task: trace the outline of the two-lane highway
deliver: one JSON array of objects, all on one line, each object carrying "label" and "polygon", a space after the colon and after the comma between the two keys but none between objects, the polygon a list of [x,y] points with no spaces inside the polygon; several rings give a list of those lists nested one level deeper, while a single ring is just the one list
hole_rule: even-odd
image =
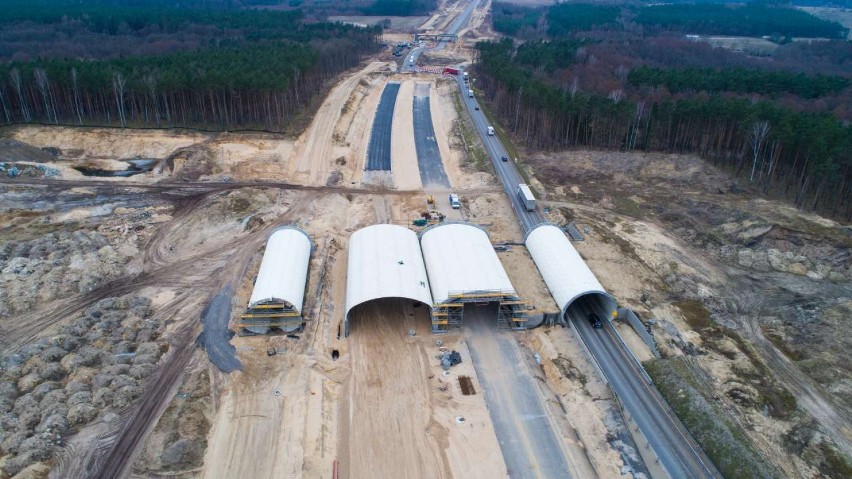
[{"label": "two-lane highway", "polygon": [[517,193],[518,184],[525,183],[514,165],[514,159],[508,157],[508,153],[497,135],[488,135],[489,124],[486,117],[479,107],[476,98],[469,96],[468,91],[470,87],[466,85],[462,74],[458,74],[457,81],[462,93],[462,98],[470,113],[476,128],[491,159],[498,176],[503,184],[504,190],[508,196],[517,217],[524,231],[529,232],[543,220],[536,210],[527,211]]},{"label": "two-lane highway", "polygon": [[[603,321],[603,328],[594,329],[587,317],[592,313],[605,318],[607,313],[599,302],[581,297],[569,311],[571,325],[577,330],[586,346],[595,359],[610,385],[645,436],[668,473],[672,478],[716,478],[721,477],[715,468],[654,386],[639,362],[627,352],[614,326],[608,321]],[[636,415],[634,411],[644,411]]]},{"label": "two-lane highway", "polygon": [[[698,445],[651,382],[645,371],[629,350],[613,326],[608,321],[602,329],[593,329],[586,318],[588,313],[595,312],[602,318],[609,317],[598,297],[586,297],[576,301],[570,306],[567,315],[598,365],[605,378],[650,445],[664,470],[673,478],[721,478],[719,472]],[[520,223],[525,232],[529,232],[543,220],[536,210],[527,212],[517,194],[517,186],[523,181],[507,151],[497,136],[488,134],[488,123],[475,98],[468,95],[468,88],[461,73],[457,78],[463,100],[471,116]]]}]

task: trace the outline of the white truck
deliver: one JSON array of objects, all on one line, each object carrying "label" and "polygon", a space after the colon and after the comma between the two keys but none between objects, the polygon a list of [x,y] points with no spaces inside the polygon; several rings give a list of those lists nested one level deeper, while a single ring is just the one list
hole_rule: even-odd
[{"label": "white truck", "polygon": [[536,201],[534,196],[528,185],[524,184],[519,184],[518,186],[517,195],[520,199],[526,211],[531,211],[535,210],[536,206]]},{"label": "white truck", "polygon": [[489,126],[487,128],[487,132],[489,136],[494,136],[495,133],[494,128],[495,127]]},{"label": "white truck", "polygon": [[473,98],[474,97],[474,93],[472,89],[468,89],[468,94],[469,98]]},{"label": "white truck", "polygon": [[451,193],[449,196],[449,202],[452,208],[455,209],[459,209],[460,207],[459,197],[457,194]]},{"label": "white truck", "polygon": [[463,73],[463,78],[464,80],[468,80],[468,72],[466,71],[464,72]]}]

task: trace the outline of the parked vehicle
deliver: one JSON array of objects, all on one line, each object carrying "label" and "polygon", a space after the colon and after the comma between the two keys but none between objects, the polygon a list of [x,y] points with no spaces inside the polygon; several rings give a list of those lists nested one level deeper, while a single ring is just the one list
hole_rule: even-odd
[{"label": "parked vehicle", "polygon": [[454,75],[458,75],[459,74],[459,70],[455,68],[446,67],[443,69],[443,73]]},{"label": "parked vehicle", "polygon": [[528,185],[524,184],[519,184],[518,187],[517,194],[524,206],[527,211],[533,211],[536,207],[535,198],[533,194]]},{"label": "parked vehicle", "polygon": [[459,209],[460,205],[459,198],[457,194],[451,193],[449,196],[449,202],[452,208],[455,209]]}]

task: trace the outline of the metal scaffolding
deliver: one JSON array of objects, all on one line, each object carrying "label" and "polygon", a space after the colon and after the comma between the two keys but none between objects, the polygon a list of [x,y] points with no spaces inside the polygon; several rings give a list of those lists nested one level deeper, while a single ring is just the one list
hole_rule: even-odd
[{"label": "metal scaffolding", "polygon": [[445,333],[453,329],[460,328],[463,322],[464,306],[468,303],[498,303],[498,312],[497,321],[498,327],[502,329],[521,330],[525,329],[530,309],[526,302],[521,300],[513,290],[487,290],[484,291],[450,292],[446,301],[433,305],[431,316],[433,333]]},{"label": "metal scaffolding", "polygon": [[240,317],[239,327],[242,334],[248,334],[256,333],[260,330],[266,329],[268,331],[274,328],[280,329],[284,332],[290,332],[296,330],[302,326],[303,320],[300,312],[292,305],[285,301],[272,301],[254,305],[248,308]]}]

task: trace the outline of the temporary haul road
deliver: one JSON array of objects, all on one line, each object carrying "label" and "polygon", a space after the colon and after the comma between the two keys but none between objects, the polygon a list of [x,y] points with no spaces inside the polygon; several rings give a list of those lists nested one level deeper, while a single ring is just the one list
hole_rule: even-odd
[{"label": "temporary haul road", "polygon": [[[591,328],[585,314],[594,310],[601,317],[605,318],[609,316],[602,304],[590,299],[578,301],[569,308],[567,315],[609,384],[627,411],[637,424],[667,473],[674,478],[720,478],[721,476],[653,385],[641,365],[630,352],[614,327],[607,320],[603,329]],[[501,160],[509,155],[498,137],[487,135],[488,124],[485,115],[473,107],[478,106],[477,100],[466,95],[468,89],[461,74],[457,79],[463,100],[475,124],[518,219],[525,232],[531,231],[533,227],[544,221],[537,211],[527,211],[516,193],[517,185],[523,182],[513,162]]]}]

